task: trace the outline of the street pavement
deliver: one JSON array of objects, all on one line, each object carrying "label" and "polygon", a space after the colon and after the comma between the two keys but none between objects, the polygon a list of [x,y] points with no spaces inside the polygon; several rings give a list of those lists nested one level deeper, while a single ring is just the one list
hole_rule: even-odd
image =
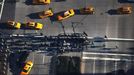
[{"label": "street pavement", "polygon": [[[110,53],[106,52],[108,53],[94,52],[85,52],[81,53],[83,54],[81,65],[82,68],[81,71],[83,75],[101,75],[99,74],[106,75],[132,75],[133,71],[134,70],[133,67],[133,62],[134,62],[133,58],[134,56],[129,54],[122,54],[114,53]],[[129,71],[131,70],[131,73]]]},{"label": "street pavement", "polygon": [[[56,35],[60,33],[63,33],[63,29],[61,23],[60,23],[56,21],[52,21],[50,18],[40,19],[36,17],[32,14],[45,10],[49,9],[50,7],[53,9],[54,13],[57,13],[63,11],[68,10],[72,8],[76,9],[91,5],[95,7],[95,14],[93,15],[76,15],[72,17],[62,21],[63,26],[64,24],[65,32],[68,33],[72,33],[73,31],[72,24],[74,25],[76,33],[77,32],[81,32],[85,31],[88,35],[88,36],[92,37],[99,36],[103,37],[106,35],[108,36],[106,37],[116,38],[120,37],[121,38],[134,38],[133,33],[133,27],[134,29],[133,21],[134,13],[133,13],[129,15],[124,15],[110,14],[107,12],[111,9],[116,9],[121,6],[126,5],[131,5],[133,8],[134,6],[133,4],[124,3],[120,3],[116,0],[100,0],[102,1],[96,0],[83,0],[85,1],[77,0],[68,0],[60,2],[58,2],[52,1],[50,5],[36,5],[28,4],[26,0],[21,0],[15,3],[11,3],[16,7],[11,7],[10,6],[8,8],[5,8],[6,15],[5,16],[4,21],[10,20],[14,19],[16,21],[26,23],[24,22],[30,21],[34,21],[39,22],[44,24],[44,28],[41,30],[36,31],[34,30],[22,30],[24,29],[16,30],[2,30],[3,33],[7,33],[10,34],[14,33],[15,34],[34,33],[42,33],[45,35]],[[121,47],[121,49],[127,48],[133,46],[133,43],[118,43],[117,41],[116,45]],[[6,12],[9,8],[10,8],[12,13],[16,12],[14,13],[16,14],[10,14],[7,12]],[[111,44],[115,44],[116,43],[112,43],[107,46],[111,46]],[[9,5],[12,4],[8,2],[7,4]],[[8,13],[10,16],[6,16]]]},{"label": "street pavement", "polygon": [[[68,0],[60,2],[57,2],[53,0],[50,5],[34,5],[30,4],[30,5],[26,3],[26,0],[19,0],[19,1],[15,3],[11,2],[6,2],[4,8],[2,17],[1,22],[5,22],[8,20],[13,20],[24,23],[28,21],[34,21],[39,22],[44,24],[44,26],[42,30],[34,31],[36,30],[24,30],[22,29],[18,30],[0,29],[1,33],[6,34],[16,34],[35,33],[42,33],[45,35],[56,35],[60,33],[63,33],[63,29],[61,23],[60,23],[49,18],[41,19],[36,18],[38,17],[33,16],[33,14],[41,11],[46,10],[51,7],[53,9],[54,13],[57,13],[63,11],[68,10],[72,8],[76,9],[91,5],[95,7],[95,14],[93,15],[77,15],[77,14],[74,16],[62,21],[63,26],[64,25],[66,34],[67,33],[71,33],[73,32],[72,23],[75,27],[75,31],[77,32],[81,32],[85,31],[88,35],[90,37],[100,36],[103,37],[106,35],[107,37],[114,38],[129,38],[134,39],[134,33],[133,35],[134,29],[134,20],[133,22],[134,17],[134,13],[128,15],[124,15],[110,14],[107,12],[111,9],[116,9],[121,6],[124,5],[131,5],[133,8],[134,10],[134,4],[124,3],[119,3],[118,0]],[[126,62],[118,61],[113,61],[105,60],[107,61],[101,60],[96,60],[92,59],[94,60],[87,60],[89,63],[85,65],[88,67],[84,72],[96,74],[94,73],[102,73],[114,71],[119,68],[115,68],[115,64],[119,66],[120,64],[118,63],[122,63],[124,65],[123,68],[127,65],[131,66],[132,64],[132,62]],[[42,73],[44,74],[44,68],[45,67],[41,66],[43,64],[44,57],[44,55],[39,55],[35,53],[29,53],[32,55],[29,55],[28,60],[34,60],[35,66],[32,70],[31,74],[37,74],[35,75]],[[111,43],[106,43],[106,46],[109,47],[113,47],[118,46],[120,51],[128,51],[125,49],[129,48],[132,48],[134,44],[132,41],[132,43],[128,42],[109,42]],[[93,64],[96,68],[94,70],[93,68]],[[38,68],[42,68],[43,67],[43,69],[39,70]],[[129,68],[125,68],[125,70],[126,72],[126,69],[130,69]],[[107,70],[105,70],[101,68],[105,68]],[[123,58],[121,57],[116,57],[119,58]],[[39,65],[37,64],[41,64],[41,65]],[[10,14],[9,12],[10,9]]]},{"label": "street pavement", "polygon": [[39,53],[33,53],[35,52],[31,53],[30,52],[29,58],[26,60],[31,60],[31,58],[34,64],[33,68],[30,73],[30,74],[39,75],[49,75],[50,66],[51,56],[46,56],[46,55],[42,53],[43,54]]}]

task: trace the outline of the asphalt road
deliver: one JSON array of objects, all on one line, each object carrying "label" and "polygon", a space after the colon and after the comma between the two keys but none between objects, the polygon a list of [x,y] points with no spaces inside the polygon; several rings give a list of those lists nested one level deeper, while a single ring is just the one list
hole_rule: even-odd
[{"label": "asphalt road", "polygon": [[[124,38],[134,38],[133,32],[134,24],[133,26],[133,21],[134,13],[133,13],[129,15],[124,15],[110,14],[107,12],[111,9],[115,9],[123,5],[131,5],[133,8],[134,6],[131,2],[131,4],[125,3],[120,3],[116,0],[100,0],[102,1],[96,0],[83,0],[85,1],[77,0],[69,0],[60,2],[52,1],[50,5],[36,5],[28,4],[30,3],[26,0],[21,0],[16,3],[8,2],[5,4],[5,8],[3,12],[4,12],[2,22],[6,22],[8,20],[12,20],[14,19],[16,21],[25,23],[27,21],[34,21],[39,22],[44,24],[44,28],[43,29],[38,31],[32,30],[25,30],[19,29],[21,30],[16,30],[2,29],[2,32],[5,33],[12,34],[12,33],[16,34],[33,33],[42,33],[45,35],[56,35],[60,33],[63,33],[63,29],[61,23],[60,23],[49,18],[43,19],[38,19],[34,13],[40,12],[41,11],[46,10],[51,7],[53,9],[54,13],[57,13],[63,11],[68,10],[72,8],[76,9],[91,5],[95,7],[95,14],[93,15],[76,15],[63,21],[62,22],[65,28],[65,32],[68,33],[72,33],[73,31],[72,24],[74,25],[76,33],[77,32],[81,32],[85,31],[90,37],[100,36],[102,37],[106,35],[107,35],[107,37],[119,38],[117,37]],[[121,49],[127,48],[133,46],[133,43],[112,43],[108,45],[111,46],[111,44],[116,44],[116,45],[121,47]],[[12,9],[10,13],[6,12],[10,9]]]},{"label": "asphalt road", "polygon": [[[91,5],[95,7],[95,14],[93,15],[76,15],[63,21],[62,22],[62,23],[65,27],[65,32],[68,33],[73,33],[72,24],[74,24],[76,32],[81,32],[85,31],[90,37],[100,36],[104,37],[103,36],[107,35],[108,37],[117,38],[119,37],[124,38],[129,38],[134,39],[133,28],[134,30],[134,20],[133,22],[134,17],[134,13],[133,13],[129,15],[112,15],[108,13],[108,10],[113,9],[115,9],[123,5],[131,5],[133,8],[134,10],[134,4],[123,3],[119,3],[118,0],[75,0],[68,0],[61,2],[57,2],[53,0],[51,4],[49,5],[30,5],[25,1],[27,0],[20,0],[16,3],[10,2],[6,2],[5,5],[3,12],[4,12],[2,16],[1,22],[5,22],[8,20],[13,20],[21,22],[24,22],[33,20],[44,24],[44,28],[43,29],[38,31],[32,30],[24,30],[22,29],[18,30],[0,29],[1,33],[8,34],[15,34],[34,33],[42,33],[45,35],[56,35],[60,33],[63,33],[63,29],[61,23],[60,23],[56,21],[51,21],[53,20],[49,18],[43,19],[39,19],[36,17],[32,15],[43,10],[46,10],[51,7],[53,9],[54,13],[57,13],[63,11],[68,10],[71,8],[78,9],[76,8],[81,8],[86,6]],[[38,74],[42,72],[38,71],[39,64],[43,65],[42,64],[42,63],[44,59],[44,55],[38,55],[34,54],[36,55],[31,55],[29,56],[29,60],[34,60],[35,64],[37,64],[31,73],[32,74]],[[113,47],[117,46],[121,49],[118,50],[125,51],[126,51],[126,47],[127,48],[133,47],[134,43],[124,43],[112,42],[107,44],[107,47]],[[98,65],[99,67],[93,72],[99,73],[99,72],[104,73],[104,69],[102,69],[104,65],[105,62],[104,61],[100,61],[102,62]],[[92,63],[85,65],[88,67],[96,63],[101,62],[98,60],[89,60]],[[110,70],[106,70],[106,72],[113,71],[115,70],[115,68],[110,66],[107,66],[107,69],[112,69]],[[112,63],[113,65],[117,63],[114,61],[106,61],[107,64],[105,65],[108,65]],[[91,69],[87,71],[93,73],[92,68],[90,67]],[[9,12],[9,8],[13,10],[10,10],[10,14]],[[127,64],[123,62],[121,62],[124,64]],[[130,61],[130,65],[132,64]],[[95,65],[96,67],[98,66],[96,65]],[[39,67],[41,68],[43,66]],[[30,53],[33,54],[35,53]]]},{"label": "asphalt road", "polygon": [[97,52],[83,52],[83,56],[82,58],[83,60],[81,64],[82,68],[81,71],[83,75],[132,75],[134,70],[133,67],[133,61],[134,63],[133,58],[134,56],[129,54],[125,54],[113,53],[105,52],[107,53]]}]

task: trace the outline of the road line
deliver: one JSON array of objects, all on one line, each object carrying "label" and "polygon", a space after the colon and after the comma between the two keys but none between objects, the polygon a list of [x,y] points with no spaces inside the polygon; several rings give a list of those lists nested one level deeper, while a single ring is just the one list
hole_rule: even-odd
[{"label": "road line", "polygon": [[117,73],[116,73],[118,66],[117,68],[118,62],[116,60],[114,65],[115,69],[114,67],[115,73],[115,75],[117,75]]},{"label": "road line", "polygon": [[81,64],[81,73],[84,74],[85,72],[85,62],[82,61]]},{"label": "road line", "polygon": [[104,73],[108,72],[107,71],[107,60],[105,60],[104,63]]},{"label": "road line", "polygon": [[82,59],[86,59],[99,60],[109,60],[120,61],[122,59],[112,58],[107,58],[95,57],[82,57]]},{"label": "road line", "polygon": [[96,64],[96,60],[95,62],[96,59],[94,59],[93,63],[94,61],[93,66],[93,75],[95,74],[95,72],[96,66],[95,68]]},{"label": "road line", "polygon": [[122,56],[134,56],[134,55],[127,54],[123,54],[111,53],[100,53],[88,52],[83,52],[83,54],[91,54],[98,55],[96,54],[101,55],[109,55]]},{"label": "road line", "polygon": [[134,61],[134,60],[123,59],[117,58],[108,58],[96,57],[82,57],[82,59],[88,60],[86,59],[97,60],[105,60],[109,61],[107,60],[111,61],[109,60],[114,61],[131,61],[129,62],[133,61]]},{"label": "road line", "polygon": [[44,65],[45,63],[44,64],[45,58],[45,56],[43,54],[43,61],[42,61]]},{"label": "road line", "polygon": [[0,20],[1,20],[3,9],[5,0],[3,0],[2,3],[2,5],[0,13]]},{"label": "road line", "polygon": [[109,40],[114,41],[130,41],[134,42],[134,39],[121,38],[105,38],[105,40],[107,40],[111,41]]}]

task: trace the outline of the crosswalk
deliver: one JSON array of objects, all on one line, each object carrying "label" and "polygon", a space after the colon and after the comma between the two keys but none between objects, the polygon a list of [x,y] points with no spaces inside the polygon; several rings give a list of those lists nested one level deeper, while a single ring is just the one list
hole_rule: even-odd
[{"label": "crosswalk", "polygon": [[125,72],[123,73],[127,73],[129,69],[131,69],[133,66],[134,58],[133,60],[134,56],[134,55],[129,54],[125,54],[124,52],[124,54],[116,53],[102,53],[96,52],[98,53],[94,52],[83,52],[82,55],[82,65],[81,63],[82,71],[81,69],[82,73],[87,73],[85,74],[89,73],[93,73],[91,74],[95,75],[99,73],[103,75],[104,74],[111,73],[109,74],[116,75],[120,75],[120,73],[118,72],[123,71]]},{"label": "crosswalk", "polygon": [[[86,59],[99,60],[103,60],[114,61],[134,61],[134,60],[131,60],[130,56],[131,57],[134,57],[134,55],[126,54],[112,53],[102,53],[88,52],[83,52],[83,56],[82,59]],[[129,58],[130,59],[126,58],[126,57],[130,57]],[[90,55],[90,57],[87,56]],[[94,57],[94,55],[95,55],[95,56]],[[101,57],[98,57],[99,56]],[[110,56],[111,56],[111,57],[110,58]],[[124,58],[121,58],[122,57]]]}]

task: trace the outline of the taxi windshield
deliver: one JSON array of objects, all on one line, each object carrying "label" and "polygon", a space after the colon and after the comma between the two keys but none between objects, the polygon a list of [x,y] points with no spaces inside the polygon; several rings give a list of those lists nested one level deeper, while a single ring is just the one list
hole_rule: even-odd
[{"label": "taxi windshield", "polygon": [[16,21],[14,25],[16,28],[17,24]]},{"label": "taxi windshield", "polygon": [[[25,69],[25,66],[23,69],[23,72],[28,72],[30,68],[30,67],[27,68],[29,69]],[[32,66],[30,64],[26,64],[27,66]]]},{"label": "taxi windshield", "polygon": [[39,26],[37,25],[39,24],[35,23],[35,27]]}]

